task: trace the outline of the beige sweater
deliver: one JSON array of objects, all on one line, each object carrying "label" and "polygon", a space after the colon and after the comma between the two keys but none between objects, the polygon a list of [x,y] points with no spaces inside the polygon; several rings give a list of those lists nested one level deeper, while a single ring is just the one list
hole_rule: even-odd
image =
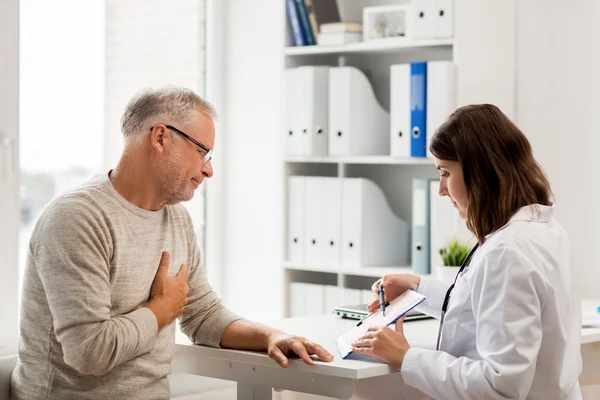
[{"label": "beige sweater", "polygon": [[40,217],[31,238],[23,286],[20,329],[19,362],[12,376],[13,399],[169,399],[168,377],[174,352],[175,323],[171,323],[159,332],[154,314],[143,306],[148,300],[162,251],[171,253],[169,276],[174,277],[185,262],[190,270],[188,303],[180,322],[183,330],[195,343],[218,346],[224,329],[238,317],[225,308],[206,280],[191,220],[183,205],[168,206],[162,210],[153,212],[134,207],[117,193],[105,174],[53,201]]}]

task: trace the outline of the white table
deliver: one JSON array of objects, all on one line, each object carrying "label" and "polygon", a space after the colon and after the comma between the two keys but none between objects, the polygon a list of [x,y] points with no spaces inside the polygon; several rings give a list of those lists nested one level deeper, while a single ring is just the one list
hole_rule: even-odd
[{"label": "white table", "polygon": [[[178,336],[173,366],[174,372],[193,374],[238,382],[238,399],[272,399],[272,388],[279,390],[289,390],[343,399],[349,399],[353,394],[362,397],[368,394],[374,398],[392,397],[418,399],[424,395],[403,383],[400,372],[383,363],[371,360],[341,359],[334,341],[338,336],[352,327],[357,321],[343,320],[332,314],[300,318],[291,318],[278,321],[269,325],[296,335],[304,336],[322,345],[336,357],[332,363],[317,362],[312,366],[307,365],[298,359],[291,359],[287,369],[282,368],[268,357],[265,353],[214,348],[192,345],[186,337]],[[580,378],[580,385],[600,384],[600,329],[587,329],[582,329],[582,352],[584,369]],[[411,321],[404,324],[404,332],[410,344],[419,347],[434,348],[439,325],[438,320]],[[600,305],[600,301],[583,301],[584,309],[591,310]]]}]

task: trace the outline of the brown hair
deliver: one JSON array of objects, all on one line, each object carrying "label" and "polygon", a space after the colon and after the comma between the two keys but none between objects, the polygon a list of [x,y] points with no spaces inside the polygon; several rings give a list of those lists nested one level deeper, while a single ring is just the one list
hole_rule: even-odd
[{"label": "brown hair", "polygon": [[469,201],[466,221],[468,229],[477,237],[479,243],[483,243],[486,235],[504,226],[515,212],[523,206],[537,204],[550,205],[552,193],[548,180],[541,167],[534,158],[529,141],[519,128],[496,106],[488,104],[462,106],[452,113],[436,132],[431,141],[430,150],[435,157],[441,160],[460,162],[462,168]]}]

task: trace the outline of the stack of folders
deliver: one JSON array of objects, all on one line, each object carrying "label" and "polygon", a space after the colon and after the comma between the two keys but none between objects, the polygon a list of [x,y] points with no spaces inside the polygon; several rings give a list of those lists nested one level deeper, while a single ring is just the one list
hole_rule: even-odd
[{"label": "stack of folders", "polygon": [[331,313],[339,306],[345,304],[369,304],[374,298],[374,294],[369,290],[362,290],[350,288],[344,288],[336,286],[311,283],[297,282],[290,283],[290,317],[301,317],[309,315],[317,315],[327,313]]},{"label": "stack of folders", "polygon": [[340,266],[351,268],[370,266],[390,266],[407,265],[409,261],[409,228],[407,223],[398,217],[391,209],[381,188],[371,181],[363,178],[342,178],[294,176],[288,178],[288,220],[287,259],[299,265]]},{"label": "stack of folders", "polygon": [[447,245],[448,241],[456,238],[467,240],[472,236],[467,230],[464,222],[460,218],[456,210],[451,204],[447,197],[438,196],[440,180],[413,179],[413,184],[411,242],[411,262],[413,271],[420,275],[431,274],[435,275],[437,267],[443,265],[439,250]]},{"label": "stack of folders", "polygon": [[286,154],[301,156],[325,156],[390,155],[398,157],[426,157],[432,155],[427,151],[430,138],[456,107],[455,65],[448,61],[437,61],[392,65],[390,79],[390,113],[386,111],[378,101],[372,86],[365,74],[359,69],[352,67],[304,66],[286,69]]},{"label": "stack of folders", "polygon": [[339,45],[363,41],[362,23],[358,22],[336,22],[334,23],[321,24],[318,38],[319,45]]},{"label": "stack of folders", "polygon": [[291,155],[312,156],[335,155],[390,155],[390,141],[389,137],[390,123],[389,113],[379,104],[371,84],[365,74],[359,69],[351,67],[303,66],[286,70],[286,154]]}]

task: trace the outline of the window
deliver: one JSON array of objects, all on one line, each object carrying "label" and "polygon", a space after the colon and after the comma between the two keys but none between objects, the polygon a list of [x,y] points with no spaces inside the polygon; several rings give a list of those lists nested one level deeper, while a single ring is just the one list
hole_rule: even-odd
[{"label": "window", "polygon": [[[160,0],[106,0],[106,113],[104,166],[107,170],[116,164],[122,149],[122,142],[119,123],[124,107],[134,93],[145,87],[159,87],[167,84],[188,87],[203,97],[205,84],[205,0],[176,0],[167,2]],[[197,190],[193,199],[185,204],[193,220],[200,247],[204,249],[205,215],[205,183]]]},{"label": "window", "polygon": [[[39,216],[51,199],[97,174],[106,172],[117,163],[122,147],[122,139],[119,122],[125,105],[134,93],[145,87],[169,84],[185,86],[204,95],[204,0],[147,1],[143,0],[120,1],[116,0],[53,0],[49,1],[21,0],[21,107],[20,111],[21,203],[21,224],[19,258],[21,277],[25,262],[31,233]],[[203,184],[192,201],[185,204],[193,219],[201,249],[204,242],[205,194]]]},{"label": "window", "polygon": [[38,218],[50,200],[59,194],[83,182],[101,171],[103,158],[104,84],[104,1],[53,0],[49,1],[21,0],[21,24],[20,105],[21,227],[19,241],[19,262],[21,280],[26,259],[30,236]]}]

